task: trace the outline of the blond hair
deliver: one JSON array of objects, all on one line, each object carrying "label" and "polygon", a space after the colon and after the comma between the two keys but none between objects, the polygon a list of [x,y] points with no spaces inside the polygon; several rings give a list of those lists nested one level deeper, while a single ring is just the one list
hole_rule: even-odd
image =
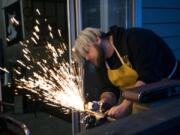
[{"label": "blond hair", "polygon": [[77,38],[75,42],[75,44],[73,48],[73,54],[76,60],[83,63],[84,61],[84,60],[86,53],[91,45],[93,45],[97,40],[97,36],[99,36],[100,37],[102,33],[100,30],[100,29],[88,27],[88,28],[85,29],[81,31]]}]

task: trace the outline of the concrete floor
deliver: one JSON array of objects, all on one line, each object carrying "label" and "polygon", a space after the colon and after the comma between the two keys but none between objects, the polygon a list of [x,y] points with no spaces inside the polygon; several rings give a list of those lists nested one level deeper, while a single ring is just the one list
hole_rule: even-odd
[{"label": "concrete floor", "polygon": [[71,123],[65,121],[50,115],[46,113],[41,112],[37,112],[36,118],[35,115],[33,113],[17,114],[9,114],[9,115],[18,120],[24,123],[29,128],[31,135],[70,135],[72,134],[72,130]]}]

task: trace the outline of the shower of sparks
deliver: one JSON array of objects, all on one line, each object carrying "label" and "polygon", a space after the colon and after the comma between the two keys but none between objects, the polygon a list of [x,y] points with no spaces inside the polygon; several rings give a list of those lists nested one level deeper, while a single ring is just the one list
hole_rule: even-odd
[{"label": "shower of sparks", "polygon": [[10,21],[14,24],[19,25],[19,23],[13,16]]},{"label": "shower of sparks", "polygon": [[[46,100],[58,105],[58,104],[68,108],[74,109],[82,111],[84,110],[84,100],[82,94],[79,90],[80,90],[80,86],[79,84],[81,80],[80,76],[76,73],[76,70],[75,63],[70,64],[64,60],[63,60],[59,63],[57,62],[58,57],[63,54],[57,52],[57,49],[49,43],[47,43],[46,49],[48,49],[50,53],[49,56],[50,56],[54,59],[53,60],[52,64],[54,66],[50,69],[46,61],[47,60],[37,61],[35,62],[38,67],[40,67],[40,72],[33,72],[33,76],[27,79],[22,78],[24,79],[16,80],[16,81],[18,85],[18,88],[24,88],[39,95],[39,96],[44,98]],[[28,57],[26,53],[30,53],[30,51],[27,51],[23,50],[25,58]],[[21,61],[16,61],[24,67],[28,66],[26,65]],[[29,62],[29,59],[33,59],[32,55],[29,54],[28,60]],[[15,70],[15,72],[19,74],[21,72],[19,72]]]},{"label": "shower of sparks", "polygon": [[58,29],[58,33],[61,38],[61,30]]},{"label": "shower of sparks", "polygon": [[8,38],[6,38],[7,42],[9,42],[11,40]]},{"label": "shower of sparks", "polygon": [[54,38],[52,32],[49,32],[51,38],[53,39]]},{"label": "shower of sparks", "polygon": [[39,9],[36,9],[36,12],[40,15],[41,15]]},{"label": "shower of sparks", "polygon": [[22,41],[18,42],[21,44],[19,45],[23,45],[23,42]]},{"label": "shower of sparks", "polygon": [[38,20],[36,18],[36,22],[35,20],[36,24],[40,25],[38,24],[40,24]]},{"label": "shower of sparks", "polygon": [[10,72],[5,68],[0,67],[0,70],[5,72],[8,73]]},{"label": "shower of sparks", "polygon": [[29,44],[29,40],[24,41],[28,44]]},{"label": "shower of sparks", "polygon": [[18,60],[17,61],[18,63],[24,67],[26,67],[26,66],[22,61]]},{"label": "shower of sparks", "polygon": [[31,39],[36,45],[37,43],[37,41],[33,38],[35,37],[31,37]]},{"label": "shower of sparks", "polygon": [[48,27],[49,31],[52,31],[52,28],[49,24]]},{"label": "shower of sparks", "polygon": [[[65,108],[74,109],[80,111],[84,111],[84,101],[83,94],[81,90],[81,82],[80,69],[78,68],[76,63],[72,60],[71,59],[71,63],[67,62],[64,58],[63,60],[63,55],[67,50],[65,43],[60,42],[58,46],[53,44],[49,41],[46,41],[45,49],[47,53],[47,58],[51,58],[51,61],[49,62],[45,59],[44,58],[38,59],[34,56],[33,55],[28,46],[29,45],[30,47],[31,43],[28,39],[25,41],[20,43],[20,44],[23,48],[22,52],[27,62],[24,62],[20,60],[17,60],[17,63],[24,67],[29,71],[33,72],[31,77],[24,77],[20,79],[15,79],[18,88],[21,89],[25,89],[31,91],[31,92],[36,94],[39,98],[48,104],[59,106],[59,105],[65,107]],[[36,25],[33,30],[33,35],[30,39],[34,42],[32,43],[38,44],[39,38],[40,36],[38,35],[40,31],[39,27]],[[48,29],[51,37],[52,39],[54,38],[52,34],[52,28],[48,24]],[[17,68],[13,71],[15,72],[19,75],[21,73]],[[61,32],[62,31],[58,30],[59,35],[61,38]],[[38,9],[36,11],[40,16],[40,13]],[[39,22],[37,19],[35,23]],[[36,72],[32,70],[34,70],[35,68]],[[30,98],[29,94],[28,97]]]},{"label": "shower of sparks", "polygon": [[33,34],[36,38],[37,39],[39,40],[39,37],[36,32],[33,32]]},{"label": "shower of sparks", "polygon": [[34,30],[37,32],[40,32],[39,28],[36,24],[36,26],[34,26]]}]

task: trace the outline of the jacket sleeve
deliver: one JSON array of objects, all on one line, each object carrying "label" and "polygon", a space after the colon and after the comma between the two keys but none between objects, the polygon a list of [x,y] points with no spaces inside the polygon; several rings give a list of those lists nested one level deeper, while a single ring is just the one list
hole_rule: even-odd
[{"label": "jacket sleeve", "polygon": [[132,38],[128,40],[128,42],[131,58],[132,63],[139,76],[138,80],[144,81],[146,83],[151,83],[157,81],[158,81],[162,78],[161,63],[160,50],[156,42],[156,38],[152,34],[146,35],[140,34],[139,36],[137,33],[137,35],[130,37]]}]

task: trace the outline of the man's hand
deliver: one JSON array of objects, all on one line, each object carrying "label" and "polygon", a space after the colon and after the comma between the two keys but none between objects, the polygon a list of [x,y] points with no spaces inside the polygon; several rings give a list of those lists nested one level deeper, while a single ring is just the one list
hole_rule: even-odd
[{"label": "man's hand", "polygon": [[134,87],[138,87],[141,86],[146,85],[146,83],[140,80],[138,80],[134,86]]},{"label": "man's hand", "polygon": [[107,103],[112,106],[116,104],[116,100],[117,100],[115,95],[113,94],[115,93],[109,92],[104,92],[101,94],[100,101],[102,103]]},{"label": "man's hand", "polygon": [[105,113],[107,115],[113,118],[118,119],[119,119],[126,116],[130,114],[132,110],[132,102],[129,101],[125,99],[122,103],[116,106],[114,106]]}]

